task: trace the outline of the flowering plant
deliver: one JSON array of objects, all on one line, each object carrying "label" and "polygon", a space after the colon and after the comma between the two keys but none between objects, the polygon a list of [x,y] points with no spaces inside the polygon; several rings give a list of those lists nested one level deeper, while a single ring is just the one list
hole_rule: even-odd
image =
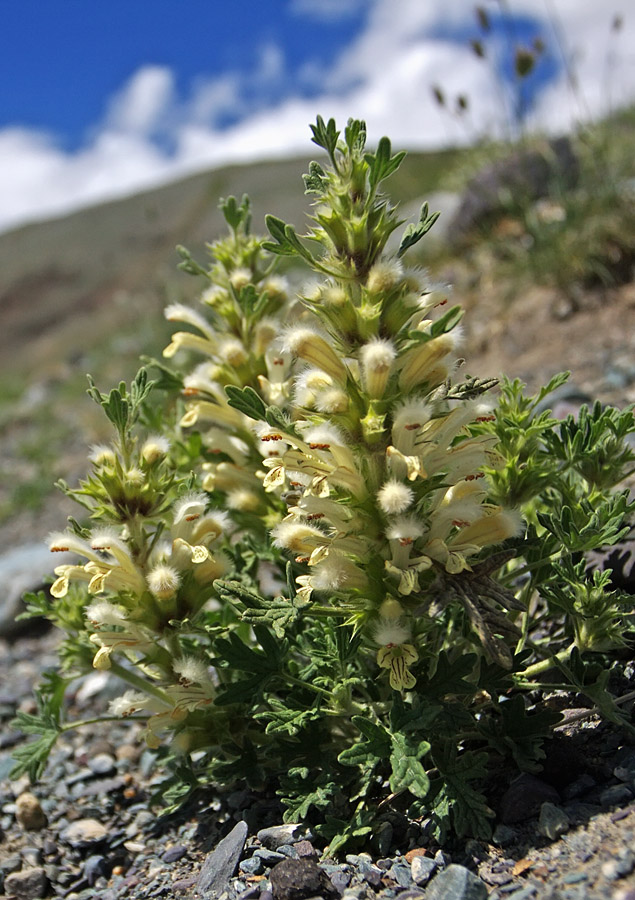
[{"label": "flowering plant", "polygon": [[[176,774],[163,793],[176,803],[195,782],[275,784],[288,820],[311,818],[334,852],[363,835],[407,827],[416,840],[456,833],[487,837],[493,817],[483,788],[492,765],[505,757],[525,771],[539,770],[542,740],[560,715],[525,698],[538,687],[579,691],[614,721],[624,720],[597,659],[632,640],[631,598],[610,588],[610,572],[588,572],[587,553],[623,538],[635,504],[614,488],[633,468],[634,455],[623,439],[635,429],[632,410],[588,409],[560,424],[540,407],[566,376],[559,376],[532,398],[518,382],[487,380],[459,376],[462,309],[404,258],[437,219],[424,204],[418,222],[406,227],[398,243],[391,237],[403,224],[381,188],[403,159],[384,138],[369,152],[364,122],[349,120],[343,135],[319,117],[311,132],[327,160],[311,163],[304,185],[315,201],[307,235],[268,215],[269,240],[252,236],[248,198],[222,201],[229,234],[210,246],[212,265],[204,268],[181,247],[182,267],[206,280],[201,311],[178,303],[166,308],[167,320],[182,324],[165,350],[152,400],[146,370],[104,396],[91,381],[89,394],[103,407],[117,434],[112,446],[93,448],[91,473],[77,489],[61,486],[87,509],[87,520],[51,537],[51,550],[72,550],[79,562],[58,566],[50,596],[30,596],[30,612],[46,615],[68,633],[60,658],[67,678],[90,665],[119,677],[128,689],[110,704],[109,715],[143,718],[149,747],[168,745]],[[57,733],[74,725],[63,718],[63,678],[54,675],[39,691],[40,714],[19,716],[16,725],[42,737],[16,750],[16,771],[38,776]],[[308,268],[311,278],[293,289],[300,265]]]}]

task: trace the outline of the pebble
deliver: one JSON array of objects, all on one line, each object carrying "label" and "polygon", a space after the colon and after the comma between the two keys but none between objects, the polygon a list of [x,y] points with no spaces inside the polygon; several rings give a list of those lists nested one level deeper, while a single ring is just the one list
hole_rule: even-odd
[{"label": "pebble", "polygon": [[567,814],[561,807],[549,802],[544,802],[541,806],[537,829],[538,833],[546,837],[551,840],[555,840],[567,831],[570,826],[570,821]]},{"label": "pebble", "polygon": [[166,863],[173,863],[183,858],[187,854],[188,850],[185,846],[177,844],[165,850],[161,857],[162,861]]},{"label": "pebble", "polygon": [[599,797],[601,805],[605,808],[627,804],[633,799],[633,793],[626,784],[612,785],[606,788],[601,792]]},{"label": "pebble", "polygon": [[88,759],[87,766],[94,775],[103,776],[113,775],[116,771],[116,760],[109,753],[100,753]]},{"label": "pebble", "polygon": [[24,792],[17,797],[15,807],[15,815],[18,822],[23,829],[29,831],[38,831],[44,828],[47,823],[47,818],[37,797],[30,792]]},{"label": "pebble", "polygon": [[64,842],[78,849],[82,849],[93,844],[96,844],[107,839],[108,833],[106,827],[100,822],[92,818],[84,818],[75,821],[65,828],[60,834],[60,839]]},{"label": "pebble", "polygon": [[273,850],[277,850],[280,845],[287,844],[292,844],[306,837],[306,828],[298,824],[284,824],[263,828],[257,832],[257,839],[266,847]]},{"label": "pebble", "polygon": [[486,900],[488,893],[488,889],[483,881],[463,866],[451,863],[448,867],[435,876],[425,894],[426,900]]},{"label": "pebble", "polygon": [[337,893],[327,874],[315,862],[305,859],[284,859],[271,870],[270,879],[275,900],[304,900],[308,898],[320,896],[325,897],[335,897]]},{"label": "pebble", "polygon": [[437,867],[436,862],[431,858],[423,856],[415,856],[412,860],[410,865],[411,869],[411,876],[413,881],[419,885],[423,885],[427,883]]},{"label": "pebble", "polygon": [[224,891],[236,869],[246,841],[248,830],[247,824],[242,820],[236,824],[230,833],[219,842],[215,848],[207,857],[201,869],[197,883],[197,892],[204,897],[218,896]]},{"label": "pebble", "polygon": [[14,872],[10,874],[5,878],[4,887],[6,894],[14,897],[18,900],[37,900],[46,896],[48,889],[48,881],[44,869],[40,867],[31,867],[18,872]]}]

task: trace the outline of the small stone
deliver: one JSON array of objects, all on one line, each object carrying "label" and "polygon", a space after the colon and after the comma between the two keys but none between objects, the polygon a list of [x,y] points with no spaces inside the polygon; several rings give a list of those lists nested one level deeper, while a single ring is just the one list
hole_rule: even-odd
[{"label": "small stone", "polygon": [[37,847],[29,846],[31,847],[24,847],[21,851],[21,855],[24,862],[29,866],[40,866],[43,860],[43,855],[41,849]]},{"label": "small stone", "polygon": [[343,893],[350,883],[351,879],[351,873],[343,870],[337,866],[336,871],[329,875],[331,883],[337,892],[341,894]]},{"label": "small stone", "polygon": [[83,873],[88,885],[92,887],[99,878],[108,876],[108,866],[107,859],[103,856],[99,854],[95,854],[88,857],[85,862],[83,868]]},{"label": "small stone", "polygon": [[538,833],[546,837],[551,840],[555,840],[570,829],[570,821],[568,815],[561,807],[549,802],[544,802],[541,806],[539,819],[537,829]]},{"label": "small stone", "polygon": [[299,858],[299,855],[297,851],[295,846],[291,844],[282,844],[277,848],[277,852],[289,858]]},{"label": "small stone", "polygon": [[29,792],[24,792],[17,797],[16,802],[16,810],[15,815],[18,822],[23,829],[29,831],[38,831],[45,827],[47,823],[47,818],[37,797],[33,794]]},{"label": "small stone", "polygon": [[604,808],[628,804],[633,798],[633,793],[626,784],[610,785],[602,791],[599,798],[601,804]]},{"label": "small stone", "polygon": [[283,824],[262,829],[257,832],[257,838],[264,846],[275,851],[281,844],[292,844],[302,839],[306,836],[306,829],[301,824]]},{"label": "small stone", "polygon": [[199,894],[210,897],[220,895],[226,888],[236,869],[246,841],[248,830],[246,822],[242,821],[237,823],[230,833],[218,843],[214,850],[208,855],[201,869],[197,884],[197,890]]},{"label": "small stone", "polygon": [[337,893],[326,872],[322,871],[315,862],[305,859],[285,859],[273,867],[270,876],[274,900],[304,900],[311,897],[333,897]]},{"label": "small stone", "polygon": [[410,865],[411,869],[411,876],[413,881],[419,885],[423,885],[427,883],[437,867],[436,862],[429,857],[423,856],[415,856],[412,860]]},{"label": "small stone", "polygon": [[75,848],[81,849],[105,840],[108,836],[108,832],[105,826],[97,820],[90,818],[86,818],[77,820],[65,828],[60,834],[60,839]]},{"label": "small stone", "polygon": [[32,867],[21,871],[12,873],[7,876],[4,883],[4,889],[6,894],[16,898],[16,900],[37,900],[46,896],[48,889],[48,881],[44,869],[40,867]]},{"label": "small stone", "polygon": [[492,842],[495,846],[502,847],[507,846],[513,842],[516,836],[516,832],[513,829],[506,825],[499,823],[494,830],[492,837]]},{"label": "small stone", "polygon": [[264,870],[265,866],[263,860],[257,856],[251,856],[253,857],[242,860],[239,864],[239,871],[248,875],[260,875]]},{"label": "small stone", "polygon": [[254,856],[261,859],[266,866],[273,866],[280,862],[287,857],[282,853],[262,847],[257,849],[254,853]]},{"label": "small stone", "polygon": [[97,753],[94,757],[88,758],[87,763],[88,767],[94,775],[103,776],[107,776],[115,773],[116,769],[116,763],[114,758],[108,753]]},{"label": "small stone", "polygon": [[[395,863],[388,872],[388,876],[395,880],[400,887],[407,888],[412,886],[412,880],[411,867],[405,864]],[[377,869],[380,874],[380,879],[378,883],[381,883],[381,870]]]},{"label": "small stone", "polygon": [[305,839],[297,842],[294,846],[299,858],[317,859],[318,853],[313,845],[310,841]]},{"label": "small stone", "polygon": [[187,853],[187,847],[177,844],[165,850],[161,857],[162,861],[166,863],[173,863],[183,858]]},{"label": "small stone", "polygon": [[483,881],[464,867],[456,864],[451,864],[436,876],[426,890],[426,900],[486,900],[489,891]]},{"label": "small stone", "polygon": [[7,873],[15,872],[21,870],[22,861],[20,855],[12,855],[0,861],[0,871]]}]

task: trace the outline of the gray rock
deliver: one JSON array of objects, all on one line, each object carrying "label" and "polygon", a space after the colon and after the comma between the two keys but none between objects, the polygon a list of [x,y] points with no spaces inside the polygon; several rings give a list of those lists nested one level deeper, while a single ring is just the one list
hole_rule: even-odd
[{"label": "gray rock", "polygon": [[549,802],[545,802],[541,806],[537,829],[538,833],[546,837],[551,840],[555,840],[570,829],[570,821],[568,815],[561,807]]},{"label": "gray rock", "polygon": [[456,864],[451,864],[435,877],[426,891],[426,900],[486,900],[489,891],[483,881],[464,867]]},{"label": "gray rock", "polygon": [[257,836],[258,840],[266,847],[273,850],[277,850],[280,845],[287,844],[293,844],[303,839],[306,835],[306,831],[305,827],[299,824],[291,824],[278,825],[265,828],[258,831]]},{"label": "gray rock", "polygon": [[89,886],[93,886],[100,877],[107,877],[109,873],[109,867],[107,859],[103,855],[95,854],[88,857],[85,862],[83,868],[83,873]]},{"label": "gray rock", "polygon": [[429,857],[421,856],[416,856],[412,859],[411,866],[411,876],[413,881],[419,885],[423,885],[427,883],[437,867],[435,861]]},{"label": "gray rock", "polygon": [[336,896],[337,892],[327,874],[314,861],[305,859],[285,859],[272,869],[270,876],[274,900],[304,900],[308,898],[320,896],[327,898]]},{"label": "gray rock", "polygon": [[628,804],[633,798],[633,793],[626,784],[610,785],[602,791],[600,795],[600,802],[603,807],[610,807],[618,805]]},{"label": "gray rock", "polygon": [[72,559],[72,555],[64,553],[52,554],[45,544],[39,542],[25,544],[0,555],[0,583],[3,587],[0,603],[0,637],[12,638],[26,631],[33,631],[33,621],[16,622],[16,617],[26,609],[21,598],[25,592],[38,590],[44,587],[44,575],[52,572],[55,567]]},{"label": "gray rock", "polygon": [[107,753],[98,753],[93,757],[88,759],[87,764],[89,769],[94,775],[105,776],[113,774],[116,770],[116,763],[113,757]]},{"label": "gray rock", "polygon": [[250,875],[259,875],[264,871],[265,865],[262,859],[258,856],[254,856],[243,860],[239,863],[239,870],[243,873]]},{"label": "gray rock", "polygon": [[161,860],[169,864],[177,861],[183,858],[188,853],[187,847],[181,844],[177,844],[165,850],[161,857]]},{"label": "gray rock", "polygon": [[6,877],[4,884],[5,893],[9,896],[13,896],[19,900],[37,900],[46,896],[48,889],[48,881],[44,869],[40,867],[33,867],[17,872],[13,872]]},{"label": "gray rock", "polygon": [[492,842],[495,846],[502,847],[507,846],[513,842],[516,836],[515,830],[504,824],[498,824],[494,830],[492,837]]},{"label": "gray rock", "polygon": [[214,850],[208,855],[201,869],[197,883],[197,890],[203,897],[212,898],[217,897],[227,888],[228,884],[236,869],[246,841],[248,830],[246,822],[242,821],[237,823],[230,833],[218,843]]},{"label": "gray rock", "polygon": [[86,818],[77,820],[65,828],[60,834],[60,839],[75,848],[80,849],[102,842],[107,838],[108,832],[105,826],[97,820],[90,818]]}]

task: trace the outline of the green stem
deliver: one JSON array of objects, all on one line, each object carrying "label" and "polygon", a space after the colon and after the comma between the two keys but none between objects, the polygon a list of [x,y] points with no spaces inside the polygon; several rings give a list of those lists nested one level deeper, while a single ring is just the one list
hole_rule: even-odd
[{"label": "green stem", "polygon": [[[119,716],[99,716],[95,717],[66,723],[60,726],[60,731],[64,732],[90,725],[111,721],[121,723],[123,717]],[[148,717],[149,716],[135,716],[133,717],[126,717],[126,721],[137,721],[146,722]]]},{"label": "green stem", "polygon": [[118,663],[114,662],[111,665],[110,671],[115,675],[132,686],[145,693],[154,696],[170,708],[173,704],[167,694],[161,689],[132,671],[125,668]]},{"label": "green stem", "polygon": [[565,663],[575,648],[575,643],[572,643],[569,647],[534,664],[533,664],[518,674],[528,680],[547,671],[555,666],[559,662]]}]

